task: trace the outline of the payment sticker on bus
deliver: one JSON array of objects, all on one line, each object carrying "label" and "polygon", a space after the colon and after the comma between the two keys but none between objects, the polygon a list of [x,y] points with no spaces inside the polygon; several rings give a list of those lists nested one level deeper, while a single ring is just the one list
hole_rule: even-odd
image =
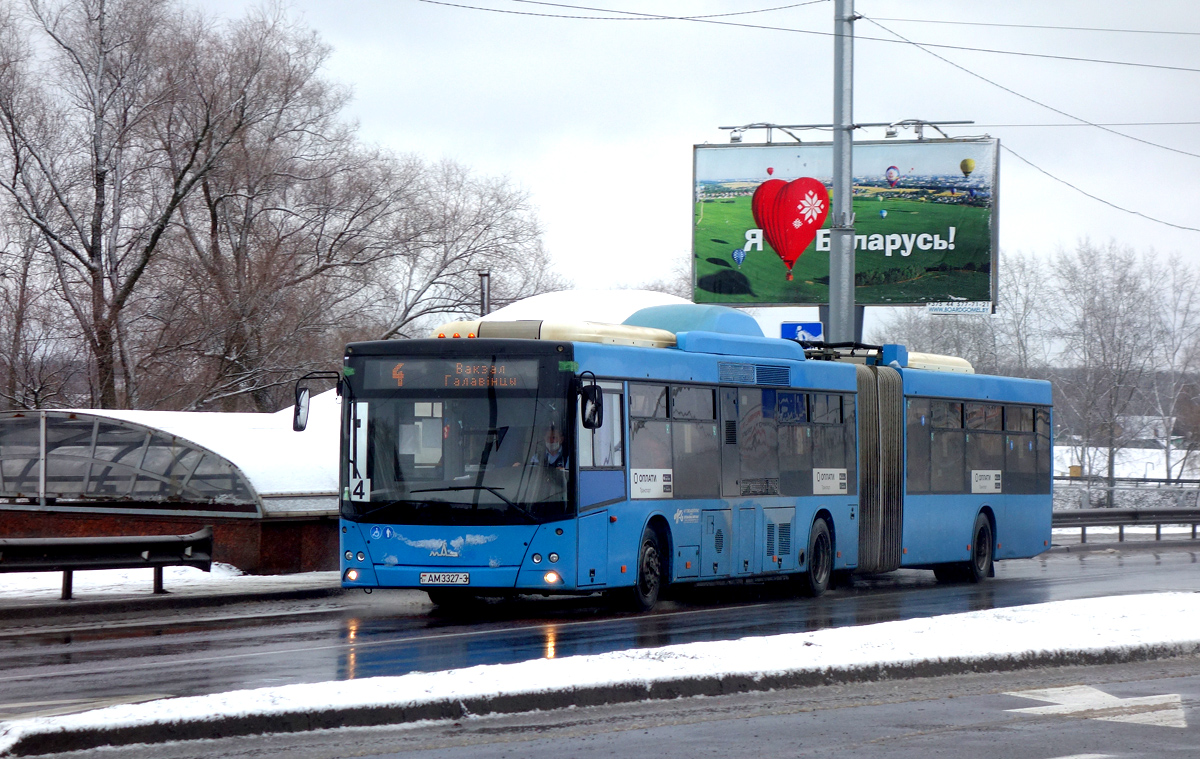
[{"label": "payment sticker on bus", "polygon": [[813,491],[815,495],[844,495],[848,493],[848,485],[847,470],[843,468],[813,468]]},{"label": "payment sticker on bus", "polygon": [[631,498],[637,499],[673,498],[673,469],[631,469]]},{"label": "payment sticker on bus", "polygon": [[468,572],[421,572],[419,578],[419,583],[423,585],[469,585],[470,577]]}]

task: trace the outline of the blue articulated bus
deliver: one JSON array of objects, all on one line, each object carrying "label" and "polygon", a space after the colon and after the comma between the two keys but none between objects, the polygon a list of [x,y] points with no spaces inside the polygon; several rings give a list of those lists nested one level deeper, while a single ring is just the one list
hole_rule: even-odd
[{"label": "blue articulated bus", "polygon": [[1048,549],[1051,536],[1051,389],[1047,382],[975,374],[963,359],[907,352],[903,346],[825,346],[764,337],[754,319],[734,309],[698,304],[644,308],[621,325],[540,321],[447,323],[430,339],[348,344],[343,369],[341,572],[344,587],[423,589],[441,606],[494,595],[613,593],[640,610],[650,609],[666,585],[786,577],[808,596],[824,592],[834,572],[880,573],[902,568],[931,568],[942,581],[980,581],[991,574],[994,560],[1034,556]]}]

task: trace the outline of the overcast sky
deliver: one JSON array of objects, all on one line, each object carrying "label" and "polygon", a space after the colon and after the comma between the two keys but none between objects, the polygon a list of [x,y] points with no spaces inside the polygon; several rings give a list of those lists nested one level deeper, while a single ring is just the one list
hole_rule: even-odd
[{"label": "overcast sky", "polygon": [[[692,145],[729,141],[718,126],[752,123],[825,124],[832,120],[833,1],[711,20],[820,32],[813,34],[677,20],[591,20],[497,13],[410,0],[293,0],[291,7],[334,48],[327,73],[355,90],[349,114],[360,122],[362,137],[397,151],[457,159],[479,171],[507,176],[531,192],[545,230],[545,243],[564,274],[585,286],[625,286],[668,275],[673,260],[690,257]],[[1034,127],[1016,125],[1067,124],[1073,120],[979,79],[913,46],[865,39],[895,37],[872,21],[918,42],[1200,69],[1200,4],[1192,0],[1132,2],[1121,0],[1012,0],[996,3],[932,0],[858,0],[856,29],[854,115],[856,121],[973,120],[978,126],[945,128],[950,135],[988,134],[1046,171],[1118,206],[1183,226],[1200,227],[1200,157],[1154,147],[1086,126]],[[1200,73],[935,48],[936,54],[1027,97],[1092,122],[1200,122]],[[1001,150],[998,216],[1001,248],[1048,256],[1084,237],[1199,259],[1200,232],[1179,230],[1116,210],[1054,181]],[[506,0],[452,0],[462,5],[532,14],[595,16],[614,14],[563,5],[692,16],[748,11],[790,5],[786,0],[569,0],[557,5]],[[1111,127],[1174,149],[1200,154],[1200,125]],[[906,19],[1187,32],[1191,35],[1032,29],[885,20]],[[250,4],[242,0],[218,0],[214,6],[235,15]],[[858,139],[881,139],[883,130],[861,130]],[[828,140],[824,133],[806,132],[804,141]]]}]

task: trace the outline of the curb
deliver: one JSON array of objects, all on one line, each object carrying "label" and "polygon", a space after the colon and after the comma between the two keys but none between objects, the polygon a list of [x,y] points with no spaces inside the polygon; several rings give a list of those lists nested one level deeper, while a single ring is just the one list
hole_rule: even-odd
[{"label": "curb", "polygon": [[3,613],[4,622],[52,619],[77,615],[87,616],[142,611],[152,611],[166,608],[173,609],[199,608],[241,603],[317,599],[345,595],[349,590],[339,586],[272,591],[182,596],[169,593],[163,595],[92,601],[84,600],[56,601],[39,604],[33,604],[4,608]]},{"label": "curb", "polygon": [[1010,656],[929,660],[904,664],[878,664],[849,668],[796,670],[761,676],[746,674],[638,682],[491,697],[446,698],[420,703],[355,707],[341,710],[298,711],[152,724],[108,729],[64,729],[20,735],[0,756],[26,756],[116,746],[234,737],[270,733],[295,733],[335,728],[393,725],[425,720],[457,720],[465,717],[629,703],[646,700],[665,700],[701,696],[714,696],[879,681],[893,681],[964,674],[1007,672],[1030,668],[1119,664],[1200,655],[1200,640],[1183,643],[1136,647],[1115,647],[1086,651],[1033,653]]}]

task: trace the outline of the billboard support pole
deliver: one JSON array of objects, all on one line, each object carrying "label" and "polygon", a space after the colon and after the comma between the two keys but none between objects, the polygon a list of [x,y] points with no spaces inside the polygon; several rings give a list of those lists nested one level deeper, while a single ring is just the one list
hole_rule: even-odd
[{"label": "billboard support pole", "polygon": [[855,267],[852,161],[853,123],[852,111],[853,91],[853,23],[856,17],[853,0],[835,0],[833,174],[833,200],[831,232],[828,341],[835,342],[861,341],[861,334],[856,334],[854,306]]}]

